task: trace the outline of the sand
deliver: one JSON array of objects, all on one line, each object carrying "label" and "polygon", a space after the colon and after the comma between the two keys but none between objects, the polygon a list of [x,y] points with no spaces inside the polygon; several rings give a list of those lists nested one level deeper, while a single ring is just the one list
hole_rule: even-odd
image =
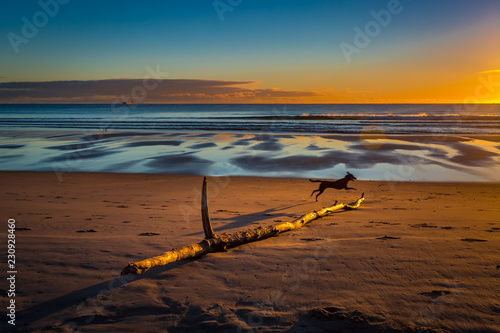
[{"label": "sand", "polygon": [[[174,248],[200,241],[203,237],[199,204],[202,181],[200,176],[143,174],[65,173],[62,183],[52,172],[0,172],[3,227],[0,236],[6,240],[8,218],[16,219],[16,329],[20,331],[143,332],[320,332],[336,329],[340,332],[387,332],[404,330],[419,332],[500,332],[500,251],[500,183],[428,183],[355,181],[352,191],[327,190],[316,203],[309,195],[317,186],[306,179],[240,177],[209,178],[209,209],[215,233],[226,233],[292,220],[308,212],[339,202],[353,203],[364,191],[366,200],[358,210],[339,212],[311,223],[303,228],[256,243],[151,270],[141,275],[120,277],[119,273],[128,262],[141,260]],[[7,285],[4,280],[1,330],[15,328],[6,323]],[[7,272],[6,242],[2,241],[2,271]]]}]

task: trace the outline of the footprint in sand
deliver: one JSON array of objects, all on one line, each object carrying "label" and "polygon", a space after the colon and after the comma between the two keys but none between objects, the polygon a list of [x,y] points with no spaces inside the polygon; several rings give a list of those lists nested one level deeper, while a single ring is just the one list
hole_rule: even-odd
[{"label": "footprint in sand", "polygon": [[401,239],[400,237],[396,237],[388,236],[385,235],[384,237],[379,237],[375,239],[379,239],[382,240],[395,239]]},{"label": "footprint in sand", "polygon": [[140,233],[139,236],[153,236],[160,235],[159,233],[147,232],[145,233]]},{"label": "footprint in sand", "polygon": [[302,238],[299,240],[308,241],[320,241],[325,239],[319,238]]},{"label": "footprint in sand", "polygon": [[437,228],[437,226],[435,225],[433,225],[425,223],[420,223],[422,224],[415,224],[410,226],[413,228]]},{"label": "footprint in sand", "polygon": [[447,295],[451,293],[450,291],[444,290],[434,290],[430,292],[424,292],[419,294],[421,295],[428,296],[434,298],[438,298],[436,297]]},{"label": "footprint in sand", "polygon": [[461,241],[472,242],[470,243],[475,242],[484,242],[488,241],[483,239],[469,238],[463,238],[465,239],[461,239]]},{"label": "footprint in sand", "polygon": [[371,221],[368,223],[373,224],[384,224],[388,225],[390,224],[389,222],[381,221],[379,222],[375,221]]},{"label": "footprint in sand", "polygon": [[75,231],[78,233],[84,233],[97,232],[97,231],[93,229],[90,229],[86,230],[81,230]]},{"label": "footprint in sand", "polygon": [[294,325],[295,331],[301,331],[305,327],[311,326],[319,328],[321,329],[317,331],[361,332],[376,331],[382,332],[391,331],[389,332],[395,331],[383,317],[365,314],[357,310],[352,311],[345,308],[335,307],[325,307],[312,309],[301,317],[299,321]]}]

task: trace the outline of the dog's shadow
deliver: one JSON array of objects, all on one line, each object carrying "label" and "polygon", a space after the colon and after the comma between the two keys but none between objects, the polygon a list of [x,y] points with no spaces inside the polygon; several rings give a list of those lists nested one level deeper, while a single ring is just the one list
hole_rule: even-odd
[{"label": "dog's shadow", "polygon": [[[247,213],[249,214],[237,215],[226,218],[212,218],[212,225],[215,221],[217,223],[226,221],[230,222],[221,226],[215,227],[212,229],[216,232],[218,232],[245,227],[258,222],[269,219],[270,217],[278,219],[281,218],[293,218],[298,215],[294,213],[285,213],[279,212],[287,209],[300,206],[311,204],[311,202],[297,204],[280,207],[271,208],[257,212]],[[187,236],[203,235],[203,230],[200,231],[184,235]]]}]

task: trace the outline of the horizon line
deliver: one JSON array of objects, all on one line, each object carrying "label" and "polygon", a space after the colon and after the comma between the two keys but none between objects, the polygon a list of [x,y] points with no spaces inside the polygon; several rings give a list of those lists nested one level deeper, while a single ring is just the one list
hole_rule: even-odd
[{"label": "horizon line", "polygon": [[197,102],[189,103],[167,102],[157,103],[159,102],[145,103],[122,104],[120,103],[108,103],[76,102],[72,103],[68,102],[56,103],[41,103],[37,102],[29,103],[18,103],[0,102],[0,105],[115,105],[113,104],[120,105],[368,105],[372,104],[389,105],[446,105],[450,104],[473,105],[477,104],[492,105],[498,105],[500,102],[480,102],[474,103],[452,102],[437,102],[433,103],[429,102],[361,102],[347,102],[343,103],[339,102],[323,103],[195,103]]}]

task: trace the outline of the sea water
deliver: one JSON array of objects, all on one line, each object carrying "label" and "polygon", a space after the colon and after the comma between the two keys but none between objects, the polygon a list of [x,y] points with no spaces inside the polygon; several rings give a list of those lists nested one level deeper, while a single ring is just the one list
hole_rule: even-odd
[{"label": "sea water", "polygon": [[369,125],[378,126],[388,134],[431,134],[435,133],[454,134],[500,134],[500,104],[455,105],[451,104],[289,104],[282,105],[272,104],[191,104],[173,105],[123,104],[105,105],[100,104],[58,105],[5,105],[0,105],[0,129],[66,129],[89,130],[134,130],[244,132],[297,133],[321,133],[358,134]]},{"label": "sea water", "polygon": [[221,176],[230,175],[316,178],[336,179],[349,171],[361,179],[396,181],[500,181],[500,106],[495,104],[457,105],[445,104],[350,105],[346,104],[288,104],[284,105],[268,104],[231,105],[227,104],[155,105],[118,104],[114,105],[39,105],[0,105],[0,170],[53,171],[60,180],[66,172],[176,173]]}]

